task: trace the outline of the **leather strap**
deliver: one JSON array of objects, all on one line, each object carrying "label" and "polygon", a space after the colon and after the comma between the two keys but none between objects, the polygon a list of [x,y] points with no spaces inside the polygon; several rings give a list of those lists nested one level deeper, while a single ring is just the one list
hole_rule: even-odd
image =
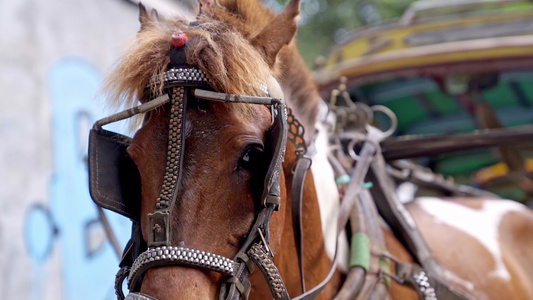
[{"label": "leather strap", "polygon": [[337,236],[336,246],[335,250],[334,257],[331,264],[330,269],[327,275],[322,282],[321,282],[310,290],[292,299],[293,300],[311,300],[316,298],[321,293],[332,278],[335,273],[335,272],[337,265],[337,261],[339,244],[340,232]]},{"label": "leather strap", "polygon": [[294,235],[294,239],[298,258],[302,293],[306,292],[303,259],[303,235],[302,212],[302,207],[303,191],[306,175],[312,163],[311,159],[307,157],[302,157],[297,160],[293,175],[291,196],[292,218],[292,222]]},{"label": "leather strap", "polygon": [[136,290],[140,277],[150,268],[161,266],[184,265],[213,271],[233,276],[238,264],[232,260],[218,255],[203,251],[191,249],[183,247],[165,246],[160,247],[151,248],[139,255],[132,265],[128,278],[128,286],[130,290]]},{"label": "leather strap", "polygon": [[412,217],[401,202],[398,200],[394,190],[394,183],[391,178],[387,175],[385,163],[382,156],[378,153],[371,167],[368,177],[374,184],[371,191],[377,207],[381,215],[392,230],[400,239],[414,258],[423,266],[431,277],[443,278],[442,268],[435,260],[417,227]]},{"label": "leather strap", "polygon": [[247,300],[251,289],[251,284],[248,278],[250,271],[246,263],[242,262],[237,269],[236,274],[224,282],[221,287],[219,295],[219,300],[237,300],[241,299],[241,295],[243,300]]},{"label": "leather strap", "polygon": [[290,299],[284,283],[280,274],[274,263],[273,263],[268,254],[264,251],[264,247],[263,247],[258,244],[255,244],[249,249],[248,254],[249,256],[262,272],[268,284],[271,291],[272,295],[275,300],[288,300]]},{"label": "leather strap", "polygon": [[167,150],[166,165],[163,182],[156,203],[154,212],[148,214],[149,230],[147,243],[149,247],[166,246],[171,246],[172,227],[171,224],[173,208],[178,198],[178,194],[180,186],[185,146],[185,132],[184,128],[186,121],[186,114],[188,95],[183,86],[171,88],[170,93],[171,102]]},{"label": "leather strap", "polygon": [[[371,191],[380,214],[393,231],[400,239],[412,255],[423,267],[425,271],[432,280],[439,283],[443,290],[449,291],[449,294],[455,294],[455,298],[444,298],[447,299],[469,299],[469,298],[456,292],[449,288],[445,282],[444,269],[435,259],[417,227],[412,217],[403,204],[397,198],[395,191],[395,185],[392,179],[387,173],[386,168],[386,164],[381,151],[377,151],[368,174],[368,178],[375,184],[371,187]],[[368,138],[374,142],[378,142],[382,139],[382,134],[378,129],[371,127],[368,131]],[[421,298],[431,300],[431,297]]]},{"label": "leather strap", "polygon": [[122,300],[126,298],[123,292],[122,286],[124,281],[127,277],[129,273],[131,267],[125,266],[124,267],[120,268],[116,275],[115,280],[115,284],[114,286],[116,295],[118,300]]},{"label": "leather strap", "polygon": [[[265,239],[262,242],[268,245],[269,241],[269,225],[272,214],[276,208],[276,204],[269,204],[261,210],[258,214],[247,238],[241,247],[234,259],[236,261],[241,261],[236,274],[224,282],[221,287],[221,291],[219,297],[220,300],[235,300],[240,298],[242,296],[245,300],[249,296],[244,294],[238,286],[240,282],[245,287],[248,280],[248,275],[253,271],[249,269],[250,262],[243,261],[242,257],[248,257],[247,253],[250,248],[255,244],[258,239]],[[249,281],[247,284],[250,285]],[[249,288],[247,292],[249,293]]]},{"label": "leather strap", "polygon": [[312,299],[316,298],[322,291],[332,278],[335,272],[337,264],[337,255],[338,251],[340,234],[347,224],[349,217],[349,212],[353,207],[356,198],[362,189],[362,184],[366,173],[372,161],[376,148],[375,143],[369,142],[368,141],[363,145],[359,161],[354,169],[352,169],[351,177],[352,179],[347,188],[344,199],[341,205],[337,223],[337,237],[335,253],[329,273],[323,281],[312,289],[305,293],[293,299],[295,300]]},{"label": "leather strap", "polygon": [[[244,300],[248,299],[251,287],[248,277],[252,270],[251,270],[250,266],[257,266],[264,276],[272,293],[273,299],[278,300],[286,300],[290,299],[284,283],[278,270],[265,250],[264,246],[258,243],[254,243],[247,252],[245,260],[240,265],[235,275],[231,277],[221,286],[221,290],[219,296],[219,300],[238,300],[242,297]],[[247,261],[248,258],[250,262]]]}]

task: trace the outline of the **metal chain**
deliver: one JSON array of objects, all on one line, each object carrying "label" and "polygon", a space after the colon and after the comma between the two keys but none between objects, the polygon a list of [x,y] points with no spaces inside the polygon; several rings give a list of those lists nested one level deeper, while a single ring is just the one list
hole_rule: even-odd
[{"label": "metal chain", "polygon": [[288,136],[288,140],[294,144],[296,148],[296,154],[298,158],[303,157],[307,152],[307,146],[304,139],[305,129],[298,119],[293,114],[291,109],[287,107],[287,114]]}]

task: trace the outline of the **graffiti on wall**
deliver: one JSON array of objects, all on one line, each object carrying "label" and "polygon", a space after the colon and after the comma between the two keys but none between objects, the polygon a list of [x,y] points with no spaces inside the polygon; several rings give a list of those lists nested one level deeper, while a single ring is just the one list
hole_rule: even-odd
[{"label": "graffiti on wall", "polygon": [[[52,111],[53,165],[53,173],[50,179],[50,200],[48,205],[34,204],[27,210],[25,236],[28,252],[35,267],[34,281],[32,294],[34,299],[39,299],[40,282],[44,282],[46,274],[38,271],[40,266],[46,263],[53,251],[59,251],[61,259],[61,270],[63,282],[63,299],[116,299],[113,286],[119,260],[117,253],[113,247],[102,223],[98,209],[89,195],[87,164],[87,147],[89,130],[95,120],[104,116],[105,112],[101,109],[105,104],[97,98],[101,82],[101,75],[94,66],[80,58],[64,58],[49,69],[48,80]],[[122,248],[126,243],[131,231],[131,222],[122,216],[106,211],[104,213],[118,239],[118,243]],[[124,124],[117,124],[112,130],[123,131]]]}]

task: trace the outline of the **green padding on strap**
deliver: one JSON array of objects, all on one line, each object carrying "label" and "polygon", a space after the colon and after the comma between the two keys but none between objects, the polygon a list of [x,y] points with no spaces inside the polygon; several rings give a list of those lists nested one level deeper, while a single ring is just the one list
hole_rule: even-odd
[{"label": "green padding on strap", "polygon": [[342,175],[336,179],[336,184],[338,185],[346,183],[349,183],[351,179],[351,177],[349,175],[345,174],[343,175]]},{"label": "green padding on strap", "polygon": [[367,273],[370,266],[370,244],[369,239],[367,235],[363,233],[358,233],[353,235],[351,241],[351,248],[350,267],[358,266],[363,268]]},{"label": "green padding on strap", "polygon": [[[388,258],[384,257],[380,257],[379,260],[379,267],[380,269],[385,271],[388,273],[390,273],[390,261]],[[383,280],[384,280],[386,286],[390,289],[391,285],[391,278],[388,276],[383,276]]]},{"label": "green padding on strap", "polygon": [[363,188],[368,189],[372,188],[373,187],[373,183],[371,182],[363,182],[362,185]]}]

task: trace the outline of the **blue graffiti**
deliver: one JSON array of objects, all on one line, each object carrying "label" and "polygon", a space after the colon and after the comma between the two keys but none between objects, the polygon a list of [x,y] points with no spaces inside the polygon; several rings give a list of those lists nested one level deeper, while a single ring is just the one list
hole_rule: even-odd
[{"label": "blue graffiti", "polygon": [[[51,180],[51,188],[50,207],[34,206],[28,211],[26,225],[26,239],[29,252],[36,264],[40,264],[48,258],[50,251],[60,251],[62,262],[62,273],[65,299],[115,299],[113,287],[119,260],[107,238],[99,217],[97,208],[89,196],[87,166],[87,141],[89,128],[95,120],[104,116],[103,103],[97,96],[101,82],[101,75],[92,65],[81,59],[75,58],[65,58],[52,66],[49,73],[49,87],[52,106],[54,170]],[[131,231],[131,222],[127,219],[111,212],[105,212],[121,246],[125,245]],[[121,128],[112,128],[119,131]]]},{"label": "blue graffiti", "polygon": [[48,208],[39,202],[29,207],[26,216],[25,236],[27,247],[32,259],[36,262],[41,263],[48,259],[52,250],[54,240],[58,233],[58,229]]}]

